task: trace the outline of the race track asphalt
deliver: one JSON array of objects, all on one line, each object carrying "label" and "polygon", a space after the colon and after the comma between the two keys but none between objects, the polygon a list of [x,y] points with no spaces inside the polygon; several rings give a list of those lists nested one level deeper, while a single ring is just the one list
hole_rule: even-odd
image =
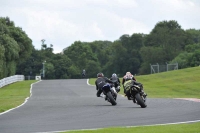
[{"label": "race track asphalt", "polygon": [[195,121],[200,120],[200,102],[196,102],[178,99],[148,98],[147,104],[148,108],[142,108],[138,105],[133,103],[132,101],[128,101],[127,98],[120,95],[118,95],[117,104],[116,106],[112,106],[109,102],[107,102],[102,98],[96,98],[96,90],[94,86],[87,85],[87,79],[69,79],[67,80],[44,80],[33,85],[32,91],[32,95],[24,105],[8,112],[0,115],[0,133],[28,133],[60,131],[70,130],[87,129],[104,128],[108,127],[129,126],[149,125],[181,122],[190,121]]}]

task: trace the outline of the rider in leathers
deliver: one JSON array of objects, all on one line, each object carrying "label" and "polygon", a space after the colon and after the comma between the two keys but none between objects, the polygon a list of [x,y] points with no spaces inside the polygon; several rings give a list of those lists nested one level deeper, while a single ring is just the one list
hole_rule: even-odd
[{"label": "rider in leathers", "polygon": [[101,97],[100,96],[102,92],[102,89],[104,86],[105,85],[108,83],[114,83],[106,77],[104,77],[103,73],[98,73],[97,76],[97,80],[95,82],[97,93],[97,95],[96,93],[97,97]]},{"label": "rider in leathers", "polygon": [[115,83],[115,85],[114,83],[117,93],[120,92],[120,81],[118,77],[115,73],[113,73],[111,78],[109,79],[112,81],[118,81],[116,82]]},{"label": "rider in leathers", "polygon": [[132,100],[131,97],[130,91],[126,91],[126,90],[125,86],[126,82],[130,82],[131,79],[131,84],[133,84],[138,85],[141,89],[141,91],[145,97],[146,96],[148,95],[145,93],[144,94],[143,85],[141,83],[137,82],[135,77],[129,72],[127,72],[125,76],[124,76],[122,80],[122,84],[124,88],[124,92],[126,95],[128,99],[128,100]]}]

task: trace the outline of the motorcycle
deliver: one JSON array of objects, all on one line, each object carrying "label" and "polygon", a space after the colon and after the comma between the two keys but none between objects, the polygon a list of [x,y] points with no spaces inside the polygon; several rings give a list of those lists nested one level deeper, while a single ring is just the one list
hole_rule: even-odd
[{"label": "motorcycle", "polygon": [[82,78],[85,78],[86,76],[86,74],[82,73]]},{"label": "motorcycle", "polygon": [[146,102],[147,96],[148,95],[145,95],[140,86],[139,86],[133,83],[135,82],[133,81],[129,80],[131,81],[127,81],[127,84],[126,82],[124,86],[127,92],[128,91],[129,91],[131,96],[130,98],[134,101],[133,102],[141,106],[141,108],[146,108],[147,106]]},{"label": "motorcycle", "polygon": [[117,93],[115,89],[116,88],[112,86],[112,85],[108,83],[105,85],[104,86],[102,89],[103,93],[105,96],[105,100],[109,102],[113,105],[116,105],[118,103],[116,101],[117,97]]},{"label": "motorcycle", "polygon": [[112,82],[113,82],[112,87],[114,87],[117,93],[120,92],[120,84],[117,79],[113,79]]}]

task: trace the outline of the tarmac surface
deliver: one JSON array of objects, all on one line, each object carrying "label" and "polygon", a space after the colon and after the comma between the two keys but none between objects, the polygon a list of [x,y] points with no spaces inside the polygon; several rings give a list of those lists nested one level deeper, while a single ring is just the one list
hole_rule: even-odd
[{"label": "tarmac surface", "polygon": [[128,126],[133,126],[148,125],[161,124],[182,122],[193,121],[200,121],[200,102],[179,99],[147,98],[147,108],[142,108],[138,105],[129,100],[121,95],[118,95],[117,101],[117,105],[113,106],[102,98],[96,97],[96,91],[95,86],[87,85],[87,79],[69,79],[67,80],[44,80],[33,85],[32,90],[32,95],[25,104],[6,113],[0,114],[0,133],[28,133],[51,132],[85,129],[91,129],[111,127]]}]

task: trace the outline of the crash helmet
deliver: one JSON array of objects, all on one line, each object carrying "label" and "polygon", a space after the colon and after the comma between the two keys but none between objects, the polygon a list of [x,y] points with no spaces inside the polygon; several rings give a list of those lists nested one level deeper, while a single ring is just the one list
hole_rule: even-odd
[{"label": "crash helmet", "polygon": [[129,72],[126,72],[126,75],[133,75]]},{"label": "crash helmet", "polygon": [[113,73],[112,76],[113,78],[117,78],[117,74]]},{"label": "crash helmet", "polygon": [[125,80],[127,81],[132,79],[134,77],[130,74],[128,74],[127,76],[126,74]]},{"label": "crash helmet", "polygon": [[97,77],[104,77],[104,74],[101,72],[97,74]]}]

